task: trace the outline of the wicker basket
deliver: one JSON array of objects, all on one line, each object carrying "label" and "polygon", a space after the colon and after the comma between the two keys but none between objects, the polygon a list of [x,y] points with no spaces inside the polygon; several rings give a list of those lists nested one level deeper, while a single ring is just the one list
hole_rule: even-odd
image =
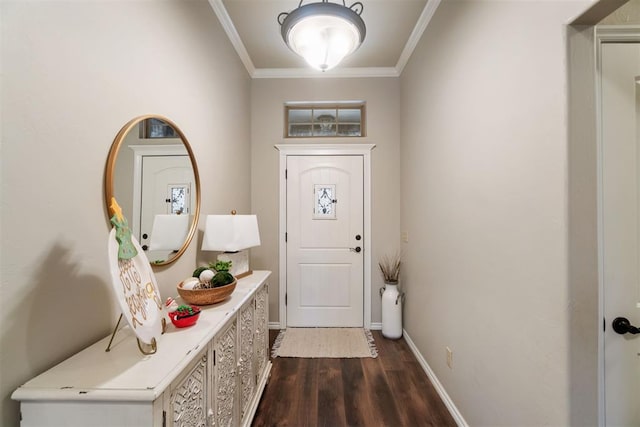
[{"label": "wicker basket", "polygon": [[179,283],[177,287],[178,292],[181,298],[189,304],[200,305],[211,305],[222,301],[232,294],[237,284],[237,280],[234,280],[233,282],[227,285],[215,288],[201,289],[186,289],[182,288],[183,282]]}]

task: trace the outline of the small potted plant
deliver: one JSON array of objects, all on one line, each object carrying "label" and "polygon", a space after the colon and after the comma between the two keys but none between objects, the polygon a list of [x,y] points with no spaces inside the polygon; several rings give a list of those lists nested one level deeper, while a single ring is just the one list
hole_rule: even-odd
[{"label": "small potted plant", "polygon": [[211,287],[215,288],[224,286],[230,284],[236,280],[233,275],[229,271],[232,265],[232,261],[218,261],[212,266],[216,272],[211,281]]},{"label": "small potted plant", "polygon": [[191,326],[196,323],[199,317],[201,311],[199,307],[190,305],[179,305],[174,311],[170,311],[168,314],[172,322],[176,327],[181,328]]}]

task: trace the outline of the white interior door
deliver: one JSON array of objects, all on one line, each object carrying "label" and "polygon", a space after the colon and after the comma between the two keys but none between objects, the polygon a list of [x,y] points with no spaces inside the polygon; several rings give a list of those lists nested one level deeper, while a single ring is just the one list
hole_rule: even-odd
[{"label": "white interior door", "polygon": [[363,327],[363,321],[363,216],[363,156],[287,156],[287,180],[286,185],[287,279],[286,310],[287,326],[300,327]]},{"label": "white interior door", "polygon": [[601,241],[603,292],[603,304],[605,321],[604,342],[604,385],[605,421],[607,426],[640,426],[640,335],[629,333],[620,334],[614,330],[613,324],[615,319],[618,329],[626,323],[621,318],[627,319],[630,325],[640,327],[640,278],[639,274],[640,204],[640,142],[638,129],[640,109],[640,43],[603,43],[601,50],[602,138],[601,169],[602,236]]},{"label": "white interior door", "polygon": [[[167,260],[170,256],[172,250],[148,250],[149,243],[151,242],[154,217],[158,214],[182,214],[191,215],[191,189],[195,181],[193,171],[189,157],[185,155],[167,155],[165,156],[146,156],[142,157],[141,206],[141,226],[137,237],[150,262],[157,260]],[[175,251],[181,248],[176,246]]]}]

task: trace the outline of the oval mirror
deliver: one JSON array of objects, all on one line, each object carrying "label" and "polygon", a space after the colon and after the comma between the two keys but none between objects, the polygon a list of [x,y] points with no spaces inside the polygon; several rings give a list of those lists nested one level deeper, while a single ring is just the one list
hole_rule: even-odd
[{"label": "oval mirror", "polygon": [[117,134],[109,152],[105,177],[105,193],[108,216],[111,198],[115,197],[129,223],[130,228],[152,265],[166,265],[175,261],[184,253],[196,231],[200,208],[200,190],[198,169],[191,147],[181,130],[170,119],[155,115],[147,115],[133,118]]}]

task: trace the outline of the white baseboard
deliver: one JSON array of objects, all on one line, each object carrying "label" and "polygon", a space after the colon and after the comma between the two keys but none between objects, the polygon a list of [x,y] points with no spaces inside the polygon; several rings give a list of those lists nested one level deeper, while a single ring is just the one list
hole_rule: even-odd
[{"label": "white baseboard", "polygon": [[462,427],[468,427],[467,423],[463,417],[432,370],[410,337],[406,330],[403,329],[403,336],[416,358],[431,381],[434,387],[457,424]]},{"label": "white baseboard", "polygon": [[[268,327],[269,329],[273,329],[280,330],[281,326],[279,322],[269,322]],[[381,330],[382,328],[382,323],[371,323],[370,330]]]},{"label": "white baseboard", "polygon": [[281,329],[280,323],[278,322],[269,322],[268,325],[268,329],[272,329],[279,330]]}]

